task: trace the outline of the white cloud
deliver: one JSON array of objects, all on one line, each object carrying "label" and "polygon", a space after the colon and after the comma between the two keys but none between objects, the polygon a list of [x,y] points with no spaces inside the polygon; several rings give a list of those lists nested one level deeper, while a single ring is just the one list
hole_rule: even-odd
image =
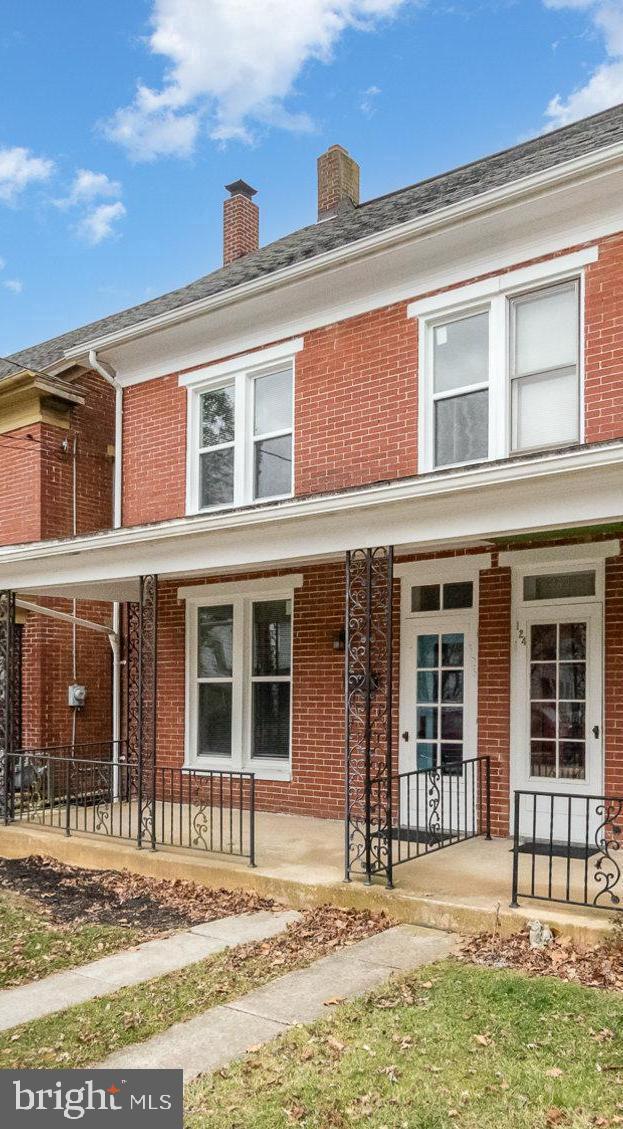
[{"label": "white cloud", "polygon": [[3,270],[6,265],[6,261],[1,257],[0,258],[0,270]]},{"label": "white cloud", "polygon": [[419,0],[256,0],[153,0],[149,51],[166,59],[168,64],[159,89],[139,83],[133,103],[119,109],[103,127],[107,136],[124,146],[133,160],[144,161],[165,155],[188,156],[193,152],[200,130],[205,127],[213,140],[252,139],[253,125],[266,123],[292,129],[310,129],[311,121],[305,112],[294,112],[286,103],[305,64],[311,60],[329,61],[337,41],[347,28],[373,29],[381,18],[394,16],[402,6]]},{"label": "white cloud", "polygon": [[126,207],[118,200],[117,203],[101,204],[86,213],[79,222],[76,230],[81,237],[92,246],[99,244],[116,233],[116,225],[126,214]]},{"label": "white cloud", "polygon": [[598,112],[623,101],[623,3],[619,0],[543,0],[550,9],[570,9],[587,12],[597,33],[603,38],[607,56],[606,60],[595,69],[585,84],[579,87],[566,97],[556,94],[547,107],[548,128],[557,128],[578,119]]},{"label": "white cloud", "polygon": [[360,108],[363,114],[368,117],[372,117],[376,111],[376,100],[382,92],[381,88],[374,84],[366,89],[363,93],[360,104]]},{"label": "white cloud", "polygon": [[16,279],[7,279],[2,282],[2,286],[6,289],[16,294],[22,293],[23,289],[23,281]]},{"label": "white cloud", "polygon": [[97,172],[87,169],[78,169],[69,190],[67,197],[56,202],[58,206],[66,207],[89,202],[99,198],[118,198],[123,191],[120,182],[111,179],[104,173]]},{"label": "white cloud", "polygon": [[15,202],[19,194],[32,183],[48,179],[54,170],[54,164],[50,159],[33,156],[29,150],[23,147],[0,148],[0,200],[10,204]]}]

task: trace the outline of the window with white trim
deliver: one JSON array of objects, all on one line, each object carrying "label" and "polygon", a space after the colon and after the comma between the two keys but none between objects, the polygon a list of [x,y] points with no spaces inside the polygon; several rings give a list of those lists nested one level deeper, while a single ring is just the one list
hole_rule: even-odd
[{"label": "window with white trim", "polygon": [[253,371],[243,370],[226,379],[207,382],[191,389],[189,442],[191,446],[189,505],[195,511],[218,509],[291,496],[293,488],[293,365],[291,359],[268,370]]},{"label": "window with white trim", "polygon": [[196,767],[242,769],[279,774],[289,771],[291,732],[292,624],[293,594],[291,590],[259,594],[217,596],[189,602],[190,630],[188,635],[189,717],[189,746],[187,756],[189,763]]},{"label": "window with white trim", "polygon": [[449,312],[422,317],[423,346],[421,464],[423,470],[461,465],[577,443],[581,440],[581,375],[580,336],[581,278],[573,277],[529,288],[501,290],[484,299],[475,298]]}]

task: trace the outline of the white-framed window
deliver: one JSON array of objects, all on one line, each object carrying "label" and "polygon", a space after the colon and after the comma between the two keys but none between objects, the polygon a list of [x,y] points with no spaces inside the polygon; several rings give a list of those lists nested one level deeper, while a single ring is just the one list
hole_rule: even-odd
[{"label": "white-framed window", "polygon": [[289,778],[291,757],[292,678],[292,624],[294,592],[303,580],[298,577],[285,578],[283,583],[266,581],[216,584],[179,590],[186,602],[187,693],[186,763],[195,768],[223,770],[249,770],[264,778]]},{"label": "white-framed window", "polygon": [[294,356],[303,342],[289,342],[282,346],[278,346],[180,378],[180,383],[188,387],[187,478],[187,508],[189,512],[203,512],[292,497],[294,480],[293,450],[294,430]]},{"label": "white-framed window", "polygon": [[420,318],[420,427],[419,442],[421,471],[453,467],[580,443],[583,436],[582,388],[583,264],[597,257],[591,248],[553,262],[521,270],[410,305],[409,314]]}]

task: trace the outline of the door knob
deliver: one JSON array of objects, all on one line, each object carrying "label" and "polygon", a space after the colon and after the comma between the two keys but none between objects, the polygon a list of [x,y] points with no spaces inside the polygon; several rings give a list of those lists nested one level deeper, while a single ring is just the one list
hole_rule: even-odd
[{"label": "door knob", "polygon": [[599,725],[595,725],[592,727],[592,731],[593,735],[596,739],[599,738],[600,732],[600,730]]},{"label": "door knob", "polygon": [[402,734],[401,736],[404,741],[408,741],[409,739],[409,731],[405,730]]}]

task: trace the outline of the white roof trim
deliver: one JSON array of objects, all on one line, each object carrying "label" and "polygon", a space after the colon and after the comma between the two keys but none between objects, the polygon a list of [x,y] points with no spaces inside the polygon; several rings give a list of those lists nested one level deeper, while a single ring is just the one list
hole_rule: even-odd
[{"label": "white roof trim", "polygon": [[154,330],[192,318],[204,312],[237,302],[247,297],[279,286],[284,282],[304,277],[356,257],[363,256],[372,251],[445,228],[468,216],[478,214],[569,181],[605,171],[623,159],[623,141],[488,191],[471,198],[394,226],[340,247],[242,284],[195,301],[178,308],[90,340],[66,350],[65,357],[72,359],[82,358],[90,349],[102,350],[148,334]]}]

